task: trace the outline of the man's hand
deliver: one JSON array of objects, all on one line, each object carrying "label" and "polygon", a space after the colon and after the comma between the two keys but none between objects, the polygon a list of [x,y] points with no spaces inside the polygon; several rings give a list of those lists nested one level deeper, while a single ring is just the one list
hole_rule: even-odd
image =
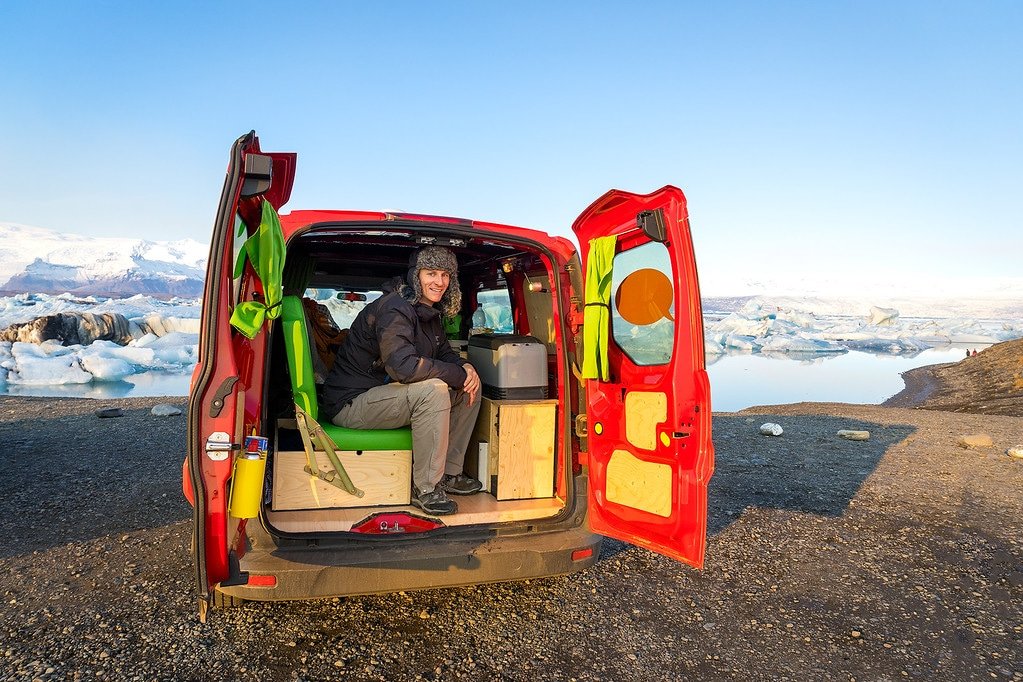
[{"label": "man's hand", "polygon": [[471,364],[466,364],[461,367],[465,370],[467,377],[462,389],[469,395],[469,405],[473,404],[479,394],[481,386],[481,381],[478,374]]}]

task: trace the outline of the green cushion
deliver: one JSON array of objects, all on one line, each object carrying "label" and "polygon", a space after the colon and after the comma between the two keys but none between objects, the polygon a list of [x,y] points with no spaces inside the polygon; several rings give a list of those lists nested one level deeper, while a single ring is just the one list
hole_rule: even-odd
[{"label": "green cushion", "polygon": [[293,393],[295,403],[304,409],[314,419],[319,420],[316,391],[304,308],[300,296],[289,295],[282,298],[281,319]]},{"label": "green cushion", "polygon": [[[281,307],[281,319],[294,399],[296,404],[306,411],[311,417],[319,422],[318,408],[311,353],[304,308],[300,297],[293,295],[283,296]],[[328,421],[320,423],[324,430],[341,450],[412,450],[411,428],[387,429],[351,429],[334,425]]]},{"label": "green cushion", "polygon": [[388,429],[353,429],[339,426],[329,423],[321,423],[322,428],[341,450],[412,450],[412,436],[410,428]]}]

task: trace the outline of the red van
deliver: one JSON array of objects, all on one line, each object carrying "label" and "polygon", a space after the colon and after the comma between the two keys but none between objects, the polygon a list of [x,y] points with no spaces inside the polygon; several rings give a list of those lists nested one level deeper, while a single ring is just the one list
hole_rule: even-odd
[{"label": "red van", "polygon": [[[183,492],[193,506],[194,558],[201,611],[246,600],[307,599],[514,580],[576,572],[596,562],[602,536],[619,538],[700,568],[704,555],[708,483],[713,471],[710,393],[705,365],[700,295],[684,194],[672,185],[643,196],[612,189],[585,209],[573,225],[582,253],[570,241],[530,229],[463,219],[404,213],[334,210],[279,212],[288,202],[296,172],[296,153],[263,152],[252,131],[234,144],[213,232],[203,303],[199,355],[189,395],[187,453],[183,466]],[[348,323],[390,277],[405,272],[411,251],[429,244],[445,246],[457,254],[464,309],[445,324],[452,347],[489,367],[480,414],[466,458],[466,471],[484,482],[485,492],[459,499],[459,513],[435,518],[409,505],[411,444],[407,429],[368,433],[342,429],[318,411],[317,386]]]}]

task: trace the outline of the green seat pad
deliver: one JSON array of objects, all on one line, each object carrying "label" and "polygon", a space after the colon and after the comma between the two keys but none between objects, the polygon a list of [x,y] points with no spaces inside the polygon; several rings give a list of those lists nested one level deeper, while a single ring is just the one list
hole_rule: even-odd
[{"label": "green seat pad", "polygon": [[323,429],[340,450],[412,450],[412,436],[410,428],[388,429],[353,429],[339,426],[329,423],[320,423]]}]

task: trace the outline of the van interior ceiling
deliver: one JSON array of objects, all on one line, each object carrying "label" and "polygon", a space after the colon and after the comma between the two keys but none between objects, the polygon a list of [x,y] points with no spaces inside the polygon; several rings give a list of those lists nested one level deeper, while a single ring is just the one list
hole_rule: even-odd
[{"label": "van interior ceiling", "polygon": [[[546,387],[539,394],[491,393],[484,400],[466,459],[466,472],[484,481],[484,492],[457,499],[460,511],[441,520],[444,526],[475,526],[558,518],[572,511],[571,456],[566,417],[556,405],[570,373],[556,350],[553,310],[554,266],[541,247],[460,233],[396,227],[385,230],[333,225],[311,229],[289,242],[283,279],[285,296],[301,296],[304,300],[317,385],[321,383],[333,357],[316,344],[314,312],[328,313],[341,338],[359,310],[380,295],[383,282],[407,273],[410,256],[423,245],[441,245],[453,251],[458,259],[462,304],[461,316],[445,325],[453,348],[467,358],[474,353],[493,353],[507,363],[520,362],[519,352],[528,350]],[[272,480],[264,507],[268,530],[282,536],[302,534],[347,533],[367,525],[385,512],[421,517],[425,514],[408,503],[411,453],[348,451],[338,442],[338,452],[356,485],[368,492],[361,500],[306,473],[302,438],[295,426],[295,412],[289,375],[292,369],[281,334],[274,334],[269,360],[266,423],[277,425],[268,473]],[[321,471],[327,463],[323,452],[315,453]],[[329,415],[320,415],[320,422],[329,423]]]}]

